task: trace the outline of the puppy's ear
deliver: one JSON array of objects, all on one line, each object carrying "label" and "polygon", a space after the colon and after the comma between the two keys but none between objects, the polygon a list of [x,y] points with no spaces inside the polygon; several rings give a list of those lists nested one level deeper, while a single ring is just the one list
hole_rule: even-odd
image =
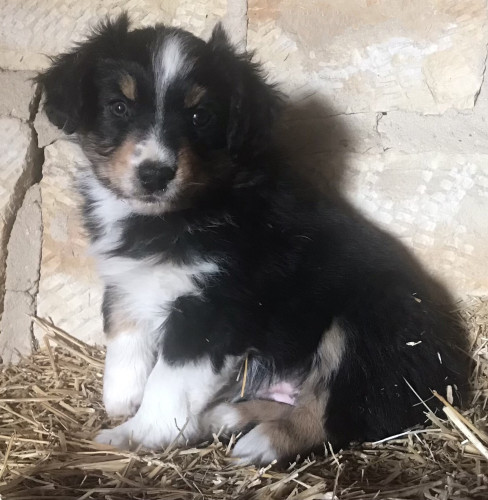
[{"label": "puppy's ear", "polygon": [[96,94],[93,82],[93,73],[99,58],[113,56],[116,51],[120,49],[120,43],[123,37],[127,34],[129,25],[128,15],[124,13],[113,21],[109,19],[99,25],[92,33],[88,40],[80,44],[72,51],[53,58],[53,63],[47,70],[36,77],[36,81],[41,85],[45,98],[44,109],[49,120],[56,126],[68,134],[72,134],[78,130],[88,116],[90,105],[96,103]]},{"label": "puppy's ear", "polygon": [[236,158],[249,158],[260,153],[269,146],[274,123],[282,108],[283,101],[281,93],[273,85],[266,83],[261,67],[252,61],[252,53],[238,53],[229,40],[220,22],[215,28],[208,43],[214,55],[215,63],[220,70],[220,74],[228,80],[228,85],[231,90],[230,105],[227,134],[227,142],[230,153]]}]

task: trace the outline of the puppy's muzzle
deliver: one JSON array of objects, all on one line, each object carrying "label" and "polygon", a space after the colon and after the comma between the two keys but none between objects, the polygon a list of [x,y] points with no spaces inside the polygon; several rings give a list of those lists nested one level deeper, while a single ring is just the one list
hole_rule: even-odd
[{"label": "puppy's muzzle", "polygon": [[146,193],[152,194],[163,191],[167,188],[168,184],[175,176],[175,169],[165,163],[152,161],[146,161],[140,165],[138,172],[139,182]]}]

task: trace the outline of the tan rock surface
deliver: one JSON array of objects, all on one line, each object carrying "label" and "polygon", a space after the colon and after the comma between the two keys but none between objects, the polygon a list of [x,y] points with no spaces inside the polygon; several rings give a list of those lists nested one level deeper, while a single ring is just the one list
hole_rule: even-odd
[{"label": "tan rock surface", "polygon": [[320,0],[249,0],[249,21],[248,44],[250,48],[259,50],[259,57],[276,80],[284,83],[284,89],[301,98],[318,93],[337,113],[392,110],[397,109],[439,114],[449,108],[464,109],[472,107],[477,93],[481,85],[488,38],[486,0],[361,0],[324,1]]},{"label": "tan rock surface", "polygon": [[[103,338],[101,312],[102,288],[95,269],[93,260],[87,253],[87,241],[80,217],[80,198],[73,186],[76,169],[76,163],[82,160],[82,153],[77,145],[66,140],[60,140],[45,148],[45,160],[41,184],[43,231],[42,253],[37,311],[38,316],[51,319],[59,327],[87,342],[102,344]],[[36,328],[35,333],[38,338],[42,337],[42,332]]]},{"label": "tan rock surface", "polygon": [[381,141],[385,148],[392,148],[407,152],[427,152],[436,150],[454,153],[488,153],[488,86],[486,81],[482,86],[473,110],[468,110],[461,113],[451,109],[442,115],[423,116],[416,113],[397,111],[390,112],[378,121],[378,132],[381,137]]},{"label": "tan rock surface", "polygon": [[88,29],[96,24],[108,15],[115,16],[125,10],[129,12],[134,26],[148,26],[159,22],[180,25],[200,35],[207,35],[217,20],[226,13],[226,0],[128,0],[101,0],[96,2],[88,0],[31,0],[27,2],[17,2],[10,0],[0,0],[0,66],[9,69],[40,69],[48,66],[49,60],[45,55],[55,55],[65,50],[85,38]]},{"label": "tan rock surface", "polygon": [[36,73],[31,71],[0,71],[0,89],[2,89],[2,97],[0,100],[0,116],[9,116],[21,119],[25,121],[29,120],[33,111],[33,106],[35,99],[35,94],[36,86],[32,80]]},{"label": "tan rock surface", "polygon": [[35,117],[33,125],[37,134],[38,144],[39,147],[42,148],[51,144],[56,140],[64,138],[63,132],[52,124],[51,124],[43,110],[43,103],[41,100],[40,108]]},{"label": "tan rock surface", "polygon": [[29,355],[33,350],[34,342],[32,327],[32,318],[36,312],[36,296],[38,288],[42,233],[41,206],[40,190],[39,185],[35,184],[27,191],[23,201],[22,206],[19,210],[9,239],[6,271],[4,311],[0,321],[0,355],[4,363],[15,362],[19,360],[21,356]]},{"label": "tan rock surface", "polygon": [[35,148],[30,127],[16,118],[0,118],[0,314],[3,308],[6,250],[7,243],[17,210],[20,206],[25,192],[32,181],[35,156]]},{"label": "tan rock surface", "polygon": [[[36,139],[26,121],[32,118],[33,91],[27,78],[48,64],[46,56],[61,52],[85,37],[88,28],[106,16],[128,10],[135,26],[170,23],[207,38],[216,22],[222,18],[234,43],[257,50],[257,57],[285,91],[291,94],[289,111],[282,120],[281,139],[288,149],[287,159],[320,183],[339,191],[363,214],[397,236],[458,296],[488,293],[488,179],[487,84],[481,86],[488,45],[488,11],[486,0],[303,0],[249,0],[246,18],[246,0],[99,0],[33,0],[29,2],[0,1],[0,69],[0,86],[4,89],[0,103],[0,131],[0,300],[2,295],[7,241],[25,190],[32,182]],[[101,313],[102,289],[92,260],[87,254],[87,242],[78,216],[79,200],[72,185],[76,162],[83,158],[77,146],[60,138],[63,134],[49,125],[44,113],[36,113],[34,124],[40,148],[46,146],[41,187],[44,230],[37,312],[79,338],[94,343],[103,343]],[[19,282],[5,298],[9,322],[30,329],[30,322],[11,315],[36,307],[34,299]],[[23,335],[15,346],[10,343],[8,349],[29,350],[31,339]],[[0,349],[8,341],[0,335]]]},{"label": "tan rock surface", "polygon": [[488,295],[488,247],[487,243],[488,227],[488,154],[449,154],[437,152],[418,154],[405,154],[391,151],[378,155],[349,154],[344,157],[335,157],[335,161],[348,165],[340,182],[347,197],[358,210],[386,230],[395,235],[413,251],[433,274],[444,281],[455,296],[460,297],[471,294],[478,295]]}]

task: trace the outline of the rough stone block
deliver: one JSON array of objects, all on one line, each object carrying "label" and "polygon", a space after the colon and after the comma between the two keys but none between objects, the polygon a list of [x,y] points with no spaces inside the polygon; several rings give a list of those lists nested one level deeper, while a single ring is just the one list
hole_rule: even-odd
[{"label": "rough stone block", "polygon": [[[65,330],[76,337],[90,343],[103,343],[101,311],[102,287],[98,279],[93,260],[87,253],[87,240],[80,219],[80,199],[74,188],[74,180],[76,172],[76,164],[83,159],[81,151],[77,145],[66,140],[60,140],[45,148],[45,160],[41,188],[43,225],[44,229],[43,236],[39,291],[37,301],[37,316],[51,319],[55,325]],[[35,326],[35,338],[42,338],[43,332]]]},{"label": "rough stone block", "polygon": [[357,154],[337,155],[331,162],[337,169],[346,164],[341,181],[341,188],[349,200],[357,209],[386,230],[394,234],[412,250],[435,276],[442,280],[456,297],[488,294],[488,247],[487,243],[488,225],[488,154],[448,154],[436,152],[417,154],[406,154],[390,151],[379,155]]},{"label": "rough stone block", "polygon": [[37,150],[32,135],[30,127],[16,118],[0,118],[0,314],[3,308],[3,299],[4,289],[6,250],[7,243],[17,210],[20,206],[26,190],[32,182]]},{"label": "rough stone block", "polygon": [[377,130],[378,117],[376,113],[368,113],[331,115],[329,107],[323,105],[320,99],[308,99],[304,102],[293,102],[290,98],[288,102],[279,125],[280,129],[277,135],[289,153],[297,154],[297,161],[302,162],[303,160],[322,152],[341,151],[360,152],[383,152],[383,147],[381,138]]},{"label": "rough stone block", "polygon": [[324,99],[337,113],[373,111],[406,110],[428,113],[441,113],[450,108],[465,109],[472,107],[482,81],[488,36],[486,0],[412,0],[408,2],[401,0],[344,0],[340,2],[313,0],[299,3],[295,0],[249,0],[249,20],[248,47],[258,50],[258,57],[276,80],[283,82],[283,87],[297,99],[314,95]]},{"label": "rough stone block", "polygon": [[144,26],[162,23],[180,25],[200,35],[207,35],[213,26],[226,12],[226,0],[128,0],[101,0],[96,2],[89,0],[68,0],[61,2],[57,0],[34,0],[27,2],[17,2],[10,0],[0,0],[0,60],[5,69],[41,69],[48,66],[50,60],[45,56],[57,54],[72,46],[74,42],[84,39],[88,29],[96,24],[108,15],[115,16],[125,10],[129,12],[134,26]]},{"label": "rough stone block", "polygon": [[[175,9],[173,17],[168,22],[172,25],[180,27],[206,39],[209,37],[213,28],[218,22],[222,20],[231,22],[231,18],[226,19],[227,7],[227,0],[174,0]],[[240,2],[243,0],[237,0]]]},{"label": "rough stone block", "polygon": [[378,122],[378,131],[381,137],[381,141],[385,148],[392,148],[406,152],[425,152],[437,150],[452,153],[488,153],[488,83],[484,82],[473,110],[460,113],[453,110],[449,110],[441,116],[424,116],[414,113],[398,111],[391,112],[382,117]]},{"label": "rough stone block", "polygon": [[37,184],[27,190],[22,206],[19,210],[9,239],[6,272],[4,310],[0,323],[0,355],[4,363],[15,362],[19,360],[20,356],[30,354],[33,346],[32,323],[32,316],[36,313],[35,300],[38,288],[42,233],[41,202],[39,185]]},{"label": "rough stone block", "polygon": [[5,285],[6,290],[25,292],[35,295],[38,284],[42,234],[41,197],[39,184],[35,184],[27,190],[21,206],[17,213],[8,244],[8,250]]},{"label": "rough stone block", "polygon": [[247,0],[227,0],[227,11],[222,19],[227,32],[231,40],[238,48],[243,50],[246,48],[247,40]]},{"label": "rough stone block", "polygon": [[33,351],[32,322],[31,315],[35,313],[35,299],[31,294],[12,291],[7,291],[5,295],[4,302],[5,311],[2,317],[0,328],[0,364],[4,364],[17,363],[22,357],[30,355]]},{"label": "rough stone block", "polygon": [[2,95],[0,101],[0,116],[11,116],[26,121],[30,119],[33,112],[33,106],[35,101],[36,87],[32,80],[36,73],[31,71],[0,71],[0,87],[2,90]]},{"label": "rough stone block", "polygon": [[63,132],[52,124],[48,119],[45,113],[42,111],[44,102],[41,100],[39,110],[36,114],[33,124],[37,134],[38,147],[43,148],[51,144],[57,140],[64,137]]}]

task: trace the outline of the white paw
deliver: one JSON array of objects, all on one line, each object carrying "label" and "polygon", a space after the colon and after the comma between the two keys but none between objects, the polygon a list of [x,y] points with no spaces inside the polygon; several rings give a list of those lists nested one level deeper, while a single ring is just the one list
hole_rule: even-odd
[{"label": "white paw", "polygon": [[101,430],[95,439],[95,442],[108,445],[120,449],[129,450],[133,450],[140,446],[149,449],[155,449],[162,448],[169,444],[167,439],[162,438],[158,430],[152,427],[142,426],[133,418],[122,424],[112,429],[107,429]]},{"label": "white paw", "polygon": [[262,424],[256,427],[238,440],[232,452],[232,456],[239,459],[238,462],[242,464],[247,464],[249,463],[261,465],[266,465],[279,458],[277,451],[273,447],[269,438],[262,430]]},{"label": "white paw", "polygon": [[135,362],[128,366],[122,366],[106,364],[103,389],[103,402],[108,415],[114,417],[134,415],[142,401],[145,385],[150,371],[150,367],[145,361]]},{"label": "white paw", "polygon": [[129,449],[131,444],[131,437],[128,433],[124,427],[125,423],[112,429],[105,429],[100,431],[96,437],[94,441],[98,443],[108,445],[120,449]]},{"label": "white paw", "polygon": [[134,415],[142,400],[144,390],[144,386],[140,387],[134,385],[127,387],[127,391],[122,391],[122,387],[119,387],[119,383],[106,383],[104,380],[103,401],[106,412],[110,417],[121,417]]},{"label": "white paw", "polygon": [[[150,415],[151,419],[146,419],[147,415],[139,411],[136,415],[128,420],[124,423],[112,429],[105,429],[99,432],[95,439],[96,442],[112,446],[121,449],[135,449],[139,446],[149,449],[161,449],[173,442],[179,436],[179,431],[175,423],[165,422],[163,415]],[[185,438],[181,437],[180,441],[184,444]]]}]

